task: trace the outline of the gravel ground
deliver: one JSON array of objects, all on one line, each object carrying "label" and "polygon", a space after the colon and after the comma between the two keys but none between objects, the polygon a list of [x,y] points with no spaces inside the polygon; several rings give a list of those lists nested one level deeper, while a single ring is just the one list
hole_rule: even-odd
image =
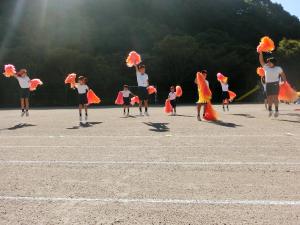
[{"label": "gravel ground", "polygon": [[132,117],[124,118],[120,108],[94,108],[90,109],[88,126],[78,126],[77,109],[35,109],[30,112],[30,117],[21,119],[19,110],[0,110],[0,225],[17,224],[52,224],[85,224],[89,225],[104,224],[147,224],[235,225],[245,224],[300,225],[300,105],[281,105],[281,116],[277,119],[268,117],[263,105],[232,105],[229,112],[222,112],[221,107],[215,106],[220,115],[220,122],[197,122],[195,115],[195,108],[191,106],[178,107],[179,116],[166,116],[161,107],[150,108],[150,117],[137,117],[137,109],[132,109]]}]

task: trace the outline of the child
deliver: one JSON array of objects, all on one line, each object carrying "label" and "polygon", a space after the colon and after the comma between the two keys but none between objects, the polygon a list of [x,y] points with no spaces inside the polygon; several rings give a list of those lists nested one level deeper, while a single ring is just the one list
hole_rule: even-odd
[{"label": "child", "polygon": [[27,70],[25,69],[21,69],[14,77],[17,79],[21,89],[20,90],[20,96],[21,108],[22,112],[21,113],[21,117],[23,117],[26,113],[26,117],[30,116],[29,115],[29,103],[30,89],[29,91],[30,83],[30,79],[27,74]]},{"label": "child", "polygon": [[227,106],[227,111],[229,111],[229,104],[230,98],[228,90],[229,92],[229,86],[227,82],[220,82],[222,89],[222,101],[223,111],[225,111],[225,106]]},{"label": "child", "polygon": [[[199,100],[197,103],[197,117],[198,121],[201,121],[200,113],[202,105],[204,106],[204,107],[203,118],[205,113],[206,107],[206,106],[209,100],[207,99],[202,98],[200,94],[201,91],[203,91],[199,89],[198,80],[197,82],[197,78],[196,76],[195,82],[198,86]],[[205,80],[206,85],[209,87],[209,82],[206,80],[207,76],[207,70],[202,70],[200,73],[203,77]]]},{"label": "child", "polygon": [[270,118],[273,114],[272,107],[273,103],[275,106],[275,112],[274,116],[275,118],[279,116],[279,103],[278,99],[279,91],[279,85],[280,77],[284,83],[285,82],[287,81],[286,76],[282,68],[278,66],[277,65],[276,59],[272,57],[267,59],[267,62],[265,62],[264,57],[262,52],[260,52],[259,55],[259,61],[261,65],[264,69],[265,73],[266,91],[268,104],[269,116]]},{"label": "child", "polygon": [[[123,103],[124,101],[123,108],[123,114],[127,116],[127,117],[129,116],[130,104],[130,95],[134,96],[134,95],[129,89],[128,85],[124,85],[123,87],[123,91],[121,91],[123,96]],[[127,115],[126,112],[126,108],[127,110]]]},{"label": "child", "polygon": [[139,106],[140,116],[143,116],[142,111],[142,107],[144,102],[145,114],[147,116],[149,116],[148,111],[148,100],[149,96],[147,88],[149,85],[149,80],[148,76],[145,72],[146,67],[144,66],[146,65],[135,65],[136,70],[136,74],[138,86],[138,96],[140,100]]},{"label": "child", "polygon": [[88,112],[87,108],[88,104],[87,93],[89,89],[90,88],[86,85],[87,81],[87,78],[83,76],[79,76],[78,81],[78,82],[80,82],[75,84],[75,88],[77,89],[79,96],[79,114],[80,124],[81,124],[83,120],[82,119],[82,110],[84,107],[85,111],[85,122],[87,122],[88,118]]},{"label": "child", "polygon": [[174,115],[175,117],[176,113],[176,96],[175,87],[173,86],[170,87],[170,92],[168,96],[169,101],[170,99],[170,103],[172,106],[173,110],[172,115]]}]

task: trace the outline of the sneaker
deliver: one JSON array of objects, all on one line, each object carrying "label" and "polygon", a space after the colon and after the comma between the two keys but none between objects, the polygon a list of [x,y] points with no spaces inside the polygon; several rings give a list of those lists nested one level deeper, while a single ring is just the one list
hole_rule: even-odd
[{"label": "sneaker", "polygon": [[139,115],[142,116],[143,116],[143,113],[141,111]]},{"label": "sneaker", "polygon": [[201,118],[199,114],[197,117],[198,122],[199,121],[201,121]]},{"label": "sneaker", "polygon": [[26,113],[26,117],[29,117],[29,111],[26,111],[25,115]]},{"label": "sneaker", "polygon": [[80,123],[82,123],[83,119],[82,121],[82,117],[81,115],[79,119]]},{"label": "sneaker", "polygon": [[269,111],[269,115],[267,116],[272,117],[273,113],[273,111]]},{"label": "sneaker", "polygon": [[25,111],[22,111],[21,113],[21,117],[23,117],[25,115]]},{"label": "sneaker", "polygon": [[173,115],[176,116],[177,115],[175,111]]},{"label": "sneaker", "polygon": [[225,107],[223,107],[223,111],[225,112]]},{"label": "sneaker", "polygon": [[144,115],[149,116],[149,113],[147,112],[144,113],[146,114]]},{"label": "sneaker", "polygon": [[274,115],[275,119],[276,118],[279,116],[279,112],[277,110]]},{"label": "sneaker", "polygon": [[86,115],[85,117],[85,121],[86,123],[88,119],[88,115]]},{"label": "sneaker", "polygon": [[130,115],[128,111],[126,115],[128,118]]}]

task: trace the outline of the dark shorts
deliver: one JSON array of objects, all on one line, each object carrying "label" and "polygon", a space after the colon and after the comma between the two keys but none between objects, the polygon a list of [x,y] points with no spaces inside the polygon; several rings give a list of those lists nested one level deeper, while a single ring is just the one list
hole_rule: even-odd
[{"label": "dark shorts", "polygon": [[88,104],[87,94],[79,94],[79,104],[84,105]]},{"label": "dark shorts", "polygon": [[20,98],[29,98],[30,94],[30,92],[29,88],[21,88],[20,91]]},{"label": "dark shorts", "polygon": [[170,100],[170,104],[171,104],[173,108],[176,108],[176,99],[174,100]]},{"label": "dark shorts", "polygon": [[222,94],[222,100],[229,100],[230,99],[229,92],[227,91],[223,91]]},{"label": "dark shorts", "polygon": [[141,101],[148,100],[149,96],[148,91],[146,87],[138,87],[138,96]]},{"label": "dark shorts", "polygon": [[130,98],[128,97],[123,97],[124,104],[122,105],[125,106],[130,106]]},{"label": "dark shorts", "polygon": [[279,82],[273,82],[271,83],[266,83],[266,94],[267,96],[278,95],[279,93]]}]

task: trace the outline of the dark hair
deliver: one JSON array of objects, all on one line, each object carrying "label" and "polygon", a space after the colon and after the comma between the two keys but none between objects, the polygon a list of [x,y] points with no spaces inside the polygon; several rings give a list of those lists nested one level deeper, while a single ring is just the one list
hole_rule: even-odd
[{"label": "dark hair", "polygon": [[129,86],[125,84],[124,86],[123,84],[123,88],[129,88]]},{"label": "dark hair", "polygon": [[202,70],[199,72],[207,74],[207,70]]},{"label": "dark hair", "polygon": [[272,57],[271,57],[267,59],[268,64],[269,62],[275,65],[277,62],[276,58]]},{"label": "dark hair", "polygon": [[170,89],[175,89],[175,86],[171,86]]},{"label": "dark hair", "polygon": [[80,76],[79,75],[78,80],[81,81],[87,82],[89,80],[84,76]]},{"label": "dark hair", "polygon": [[145,68],[145,65],[143,64],[139,64],[138,66],[138,70],[139,69]]}]

